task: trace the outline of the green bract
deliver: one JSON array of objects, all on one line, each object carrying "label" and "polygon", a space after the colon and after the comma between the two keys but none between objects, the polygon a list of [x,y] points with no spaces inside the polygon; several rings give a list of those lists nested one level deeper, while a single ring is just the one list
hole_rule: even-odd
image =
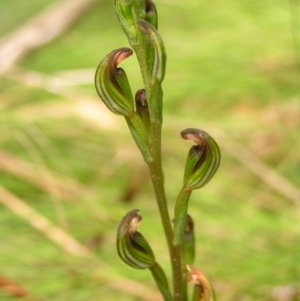
[{"label": "green bract", "polygon": [[220,151],[218,146],[214,139],[207,133],[199,129],[193,129],[189,128],[181,132],[181,136],[185,139],[194,141],[197,145],[192,147],[189,152],[187,157],[185,170],[184,175],[184,187],[189,190],[197,189],[202,187],[209,182],[217,170],[219,166],[220,162]]},{"label": "green bract", "polygon": [[114,4],[116,13],[123,30],[127,36],[131,44],[136,42],[136,29],[134,16],[132,10],[133,4],[133,0],[114,0]]},{"label": "green bract", "polygon": [[147,60],[148,70],[152,83],[154,83],[157,79],[160,83],[164,80],[166,65],[166,54],[164,45],[163,41],[161,37],[155,28],[151,24],[144,20],[139,20],[138,23],[140,29],[143,35],[143,39],[145,44],[146,56]]},{"label": "green bract", "polygon": [[187,215],[186,226],[185,230],[183,234],[182,249],[183,262],[185,265],[189,264],[189,265],[193,264],[195,256],[195,241],[194,228],[194,224],[192,219],[190,215]]},{"label": "green bract", "polygon": [[134,103],[133,98],[128,80],[125,71],[121,68],[117,68],[117,65],[122,61],[133,54],[131,48],[120,48],[113,51],[106,56],[100,63],[96,71],[95,78],[95,84],[98,94],[107,107],[114,113],[120,115],[129,116],[133,113],[134,109]]},{"label": "green bract", "polygon": [[137,20],[142,19],[144,20],[146,17],[146,4],[147,0],[133,0],[133,2],[135,14]]},{"label": "green bract", "polygon": [[187,227],[188,207],[189,199],[191,194],[191,190],[186,189],[183,187],[180,192],[177,198],[174,210],[174,227],[173,231],[174,235],[173,240],[173,245],[178,246],[182,244],[184,237],[183,237]]}]

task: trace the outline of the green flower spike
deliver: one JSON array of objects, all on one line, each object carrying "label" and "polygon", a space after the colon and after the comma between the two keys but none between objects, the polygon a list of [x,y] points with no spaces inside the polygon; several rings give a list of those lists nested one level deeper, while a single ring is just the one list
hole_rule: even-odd
[{"label": "green flower spike", "polygon": [[146,12],[145,21],[146,21],[152,25],[157,31],[158,28],[158,19],[157,10],[155,5],[153,1],[149,0],[145,0],[146,8]]},{"label": "green flower spike", "polygon": [[138,25],[143,35],[145,45],[144,49],[146,49],[146,56],[149,74],[151,78],[151,82],[154,83],[157,79],[160,84],[164,80],[166,65],[166,54],[164,45],[163,41],[161,37],[155,28],[151,24],[144,20],[139,20]]},{"label": "green flower spike", "polygon": [[120,48],[113,51],[104,58],[100,63],[96,71],[95,78],[95,84],[98,94],[107,107],[114,113],[119,115],[128,116],[132,115],[134,111],[134,103],[133,98],[128,80],[125,71],[121,68],[117,68],[117,65],[122,61],[132,55],[133,51],[129,48]]},{"label": "green flower spike", "polygon": [[187,159],[186,164],[184,175],[184,185],[185,189],[190,190],[197,189],[202,187],[209,182],[214,175],[218,168],[220,163],[220,151],[218,146],[214,139],[207,133],[199,129],[189,128],[181,132],[182,139],[190,140],[196,143],[198,145],[192,147],[189,152]]},{"label": "green flower spike", "polygon": [[136,42],[136,32],[135,19],[134,19],[132,7],[133,7],[133,0],[114,0],[114,4],[116,13],[123,30],[128,38],[130,43],[131,44]]},{"label": "green flower spike", "polygon": [[192,299],[192,301],[213,301],[215,300],[215,296],[214,291],[209,281],[200,271],[193,267],[187,264],[187,268],[189,272],[188,277],[188,282],[193,283],[194,283],[194,289]]},{"label": "green flower spike", "polygon": [[205,132],[199,129],[188,128],[180,133],[183,139],[194,141],[197,145],[191,147],[187,157],[184,175],[183,187],[180,192],[177,199],[174,212],[175,212],[174,239],[174,245],[180,245],[182,242],[184,230],[186,226],[187,220],[188,203],[192,190],[200,188],[209,182],[217,170],[220,162],[220,153],[218,145],[212,137]]},{"label": "green flower spike", "polygon": [[134,268],[139,269],[144,269],[149,268],[156,283],[160,291],[163,296],[165,301],[173,301],[172,296],[169,290],[168,282],[165,273],[156,261],[152,250],[150,246],[141,233],[136,230],[138,226],[142,219],[142,217],[137,214],[138,210],[132,210],[126,214],[120,222],[118,227],[117,236],[117,250],[120,257],[125,263]]}]

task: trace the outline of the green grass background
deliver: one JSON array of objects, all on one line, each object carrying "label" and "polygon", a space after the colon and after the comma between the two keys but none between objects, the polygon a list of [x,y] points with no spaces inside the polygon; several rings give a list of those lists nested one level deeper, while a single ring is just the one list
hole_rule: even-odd
[{"label": "green grass background", "polygon": [[[121,286],[113,288],[109,283],[121,278],[130,279],[155,288],[148,271],[133,270],[121,262],[116,253],[115,240],[117,223],[128,210],[140,208],[143,221],[139,229],[150,241],[159,262],[170,272],[168,255],[150,182],[147,177],[131,202],[122,202],[122,196],[128,188],[130,175],[143,172],[143,163],[121,117],[113,120],[115,126],[106,128],[73,113],[74,104],[71,100],[45,90],[24,85],[3,76],[0,82],[0,148],[31,164],[38,174],[40,165],[46,167],[55,179],[58,175],[74,179],[82,187],[70,203],[59,197],[54,197],[25,180],[0,170],[0,183],[40,213],[63,228],[82,243],[94,237],[100,237],[100,242],[90,258],[72,257],[1,204],[0,209],[0,258],[1,274],[24,286],[42,300],[77,301],[144,300],[125,292]],[[165,42],[168,58],[167,72],[164,84],[164,112],[163,147],[166,187],[171,213],[181,183],[185,158],[190,145],[180,139],[179,132],[186,127],[197,127],[206,130],[220,129],[226,136],[218,135],[215,139],[222,141],[230,137],[241,144],[298,188],[300,184],[299,135],[300,1],[267,0],[259,1],[156,0],[159,14],[159,30]],[[300,222],[299,205],[278,193],[250,171],[238,160],[221,148],[222,162],[219,171],[206,187],[193,193],[190,205],[190,212],[196,224],[197,254],[195,265],[211,279],[219,301],[278,300],[300,300],[300,296],[288,299],[279,299],[273,296],[275,287],[288,286],[299,292],[300,282]],[[111,1],[99,0],[92,10],[85,14],[65,33],[50,43],[32,52],[18,64],[23,68],[50,75],[66,70],[95,68],[101,59],[113,49],[129,45],[117,22]],[[21,25],[29,18],[54,2],[45,0],[19,1],[0,1],[0,32],[3,36]],[[136,60],[133,56],[122,64],[129,76],[133,91],[143,87]],[[78,96],[97,98],[91,76],[90,83],[77,85]],[[0,300],[9,301],[15,300],[0,290]]]}]

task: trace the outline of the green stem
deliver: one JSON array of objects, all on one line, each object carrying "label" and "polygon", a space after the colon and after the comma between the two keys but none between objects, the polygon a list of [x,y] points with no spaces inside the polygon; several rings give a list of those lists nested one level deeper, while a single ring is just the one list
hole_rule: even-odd
[{"label": "green stem", "polygon": [[185,293],[182,275],[182,268],[180,246],[173,246],[173,232],[168,210],[164,184],[164,178],[161,160],[161,147],[162,107],[162,103],[163,93],[161,88],[161,84],[157,82],[153,83],[148,73],[147,63],[144,49],[141,46],[141,38],[138,33],[137,42],[131,44],[137,56],[141,71],[146,92],[148,103],[150,107],[151,131],[151,135],[152,139],[150,143],[150,151],[152,155],[152,160],[145,160],[149,167],[151,178],[162,223],[170,254],[173,278],[173,295],[174,301],[186,301],[187,297]]},{"label": "green stem", "polygon": [[180,246],[173,246],[173,232],[171,224],[168,210],[164,184],[164,178],[161,160],[161,124],[152,123],[153,133],[153,138],[151,148],[152,153],[153,157],[153,161],[148,163],[149,168],[159,210],[169,250],[171,261],[173,277],[173,285],[174,301],[184,301],[187,299],[186,295],[185,284],[183,283],[182,272],[182,268]]},{"label": "green stem", "polygon": [[133,137],[143,156],[145,161],[147,162],[152,160],[152,156],[149,148],[146,130],[142,120],[141,119],[139,115],[135,112],[130,116],[125,116],[125,119],[131,132],[132,136]]},{"label": "green stem", "polygon": [[169,290],[168,281],[166,276],[162,268],[155,262],[155,263],[152,267],[148,268],[150,269],[154,279],[155,279],[157,286],[159,289],[164,298],[165,301],[173,301],[173,299],[172,295]]},{"label": "green stem", "polygon": [[169,249],[171,260],[173,276],[173,283],[174,301],[184,301],[181,291],[182,283],[181,257],[180,252],[180,247],[173,247],[173,233],[170,220],[165,193],[163,177],[163,174],[161,169],[161,165],[157,165],[157,161],[152,161],[154,162],[148,164],[150,171],[155,194],[160,214],[161,219]]}]

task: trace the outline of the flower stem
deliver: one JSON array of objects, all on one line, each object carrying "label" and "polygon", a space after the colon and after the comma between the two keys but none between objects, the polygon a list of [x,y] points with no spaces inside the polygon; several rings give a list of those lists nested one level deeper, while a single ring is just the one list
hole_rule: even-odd
[{"label": "flower stem", "polygon": [[169,214],[168,209],[164,183],[164,177],[161,159],[161,143],[162,109],[163,92],[161,87],[161,83],[151,81],[151,77],[149,76],[145,51],[142,47],[141,36],[138,34],[137,43],[130,43],[137,56],[139,63],[143,79],[150,111],[151,135],[150,150],[152,157],[149,161],[144,157],[145,160],[148,165],[159,211],[164,231],[168,246],[171,262],[173,278],[173,294],[174,301],[186,301],[187,299],[184,281],[182,274],[181,254],[179,246],[173,246],[173,239],[174,237]]},{"label": "flower stem", "polygon": [[164,177],[162,168],[161,157],[161,126],[153,123],[153,131],[156,139],[152,140],[153,144],[151,149],[153,157],[153,161],[148,163],[151,175],[151,178],[156,198],[165,235],[168,245],[171,260],[173,279],[173,283],[174,301],[185,301],[186,297],[183,288],[184,286],[182,276],[182,269],[180,247],[173,245],[173,237],[174,237],[170,219],[168,210],[166,197],[164,183]]},{"label": "flower stem", "polygon": [[181,266],[180,247],[173,247],[173,233],[172,229],[168,210],[167,205],[163,180],[163,174],[161,168],[161,166],[157,165],[157,162],[153,162],[148,164],[150,169],[151,177],[154,189],[162,223],[164,230],[166,239],[168,244],[172,267],[173,277],[173,281],[174,301],[182,301],[184,300],[181,295]]}]

